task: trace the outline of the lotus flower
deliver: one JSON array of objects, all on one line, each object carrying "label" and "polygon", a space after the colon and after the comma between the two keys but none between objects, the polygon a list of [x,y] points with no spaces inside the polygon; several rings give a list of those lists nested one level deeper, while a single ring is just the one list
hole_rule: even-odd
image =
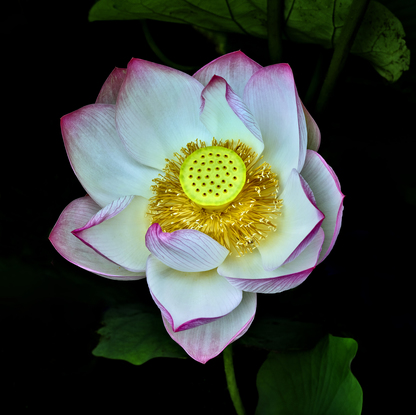
[{"label": "lotus flower", "polygon": [[167,332],[194,360],[205,363],[246,332],[254,319],[258,293],[278,293],[298,286],[331,251],[340,230],[344,198],[337,177],[331,168],[317,152],[320,144],[319,129],[299,98],[290,66],[282,63],[263,67],[238,50],[214,60],[191,76],[174,69],[140,59],[132,59],[126,69],[115,68],[102,87],[95,104],[85,106],[62,117],[61,126],[66,151],[72,167],[87,195],[73,201],[64,209],[50,235],[51,242],[63,257],[82,268],[104,277],[119,280],[135,280],[146,278],[151,295],[159,309]]}]

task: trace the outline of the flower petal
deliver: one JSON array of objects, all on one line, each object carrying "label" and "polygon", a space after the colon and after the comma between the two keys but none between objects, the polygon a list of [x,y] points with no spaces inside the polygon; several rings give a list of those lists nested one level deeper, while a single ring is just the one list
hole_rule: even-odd
[{"label": "flower petal", "polygon": [[100,210],[100,206],[95,203],[90,196],[86,196],[73,201],[65,208],[51,232],[49,239],[57,251],[66,259],[70,262],[84,269],[106,278],[120,280],[137,280],[145,277],[145,272],[131,272],[108,260],[83,243],[70,232],[75,228],[78,228],[83,225],[94,215]]},{"label": "flower petal", "polygon": [[212,137],[199,120],[199,112],[201,101],[200,97],[203,87],[197,80],[186,74],[168,67],[138,59],[132,59],[128,64],[126,78],[119,92],[116,107],[116,122],[118,131],[125,145],[134,158],[141,163],[162,170],[166,163],[165,159],[170,158],[188,143],[197,139],[211,141]]},{"label": "flower petal", "polygon": [[264,268],[269,271],[273,270],[287,262],[294,260],[308,245],[312,240],[318,231],[324,218],[323,214],[316,206],[312,197],[313,195],[302,178],[297,171],[293,169],[286,186],[281,196],[283,200],[283,206],[281,209],[281,215],[272,220],[276,223],[276,231],[269,233],[266,239],[261,242],[258,248],[261,254]]},{"label": "flower petal", "polygon": [[224,78],[214,75],[209,83],[202,92],[202,103],[200,119],[214,137],[218,140],[233,140],[236,142],[239,140],[250,147],[260,156],[264,147],[260,130],[253,116],[241,99],[235,94],[227,83]]},{"label": "flower petal", "polygon": [[90,219],[86,225],[73,231],[74,235],[97,252],[112,261],[133,272],[141,272],[145,271],[147,258],[150,253],[145,246],[145,235],[150,223],[150,219],[146,217],[146,213],[148,204],[148,200],[139,196],[125,196],[114,201],[109,205],[99,211]]},{"label": "flower petal", "polygon": [[92,104],[66,115],[61,118],[61,128],[65,146],[72,167],[78,179],[84,188],[97,204],[103,207],[122,196],[133,194],[148,198],[152,196],[150,188],[153,178],[157,177],[160,171],[141,165],[129,156],[119,137],[115,128],[115,106],[107,104]]},{"label": "flower petal", "polygon": [[184,272],[198,272],[207,271],[216,268],[223,262],[229,251],[224,247],[205,233],[192,229],[183,229],[168,233],[163,232],[159,224],[156,223],[150,226],[146,234],[146,245],[150,252],[158,258],[162,262],[173,269]]},{"label": "flower petal", "polygon": [[245,255],[239,258],[235,256],[228,256],[224,262],[218,269],[218,273],[226,278],[233,286],[244,291],[260,293],[276,293],[291,289],[299,285],[306,279],[316,266],[324,238],[324,233],[322,229],[319,230],[311,242],[302,252],[302,253],[289,263],[285,264],[273,271],[267,271],[263,268],[261,256],[258,250],[253,251],[253,253]]},{"label": "flower petal", "polygon": [[325,218],[321,225],[325,233],[325,239],[318,263],[322,262],[330,252],[334,245],[339,233],[341,225],[343,209],[343,202],[344,196],[341,190],[340,184],[336,175],[332,169],[319,154],[312,150],[308,150],[305,164],[301,173],[312,189],[315,197],[316,203],[320,210],[325,214]]},{"label": "flower petal", "polygon": [[115,68],[108,77],[104,83],[96,100],[96,103],[111,104],[115,105],[117,100],[118,93],[123,82],[126,76],[127,70],[124,68]]},{"label": "flower petal", "polygon": [[195,73],[193,77],[199,81],[202,85],[207,86],[214,74],[223,77],[231,87],[236,94],[241,98],[243,97],[244,87],[252,75],[259,70],[262,66],[257,63],[248,57],[241,51],[238,51],[229,53],[218,58],[209,63]]},{"label": "flower petal", "polygon": [[297,171],[301,171],[303,167],[305,160],[308,142],[308,131],[307,127],[306,118],[303,105],[299,97],[296,86],[295,85],[295,89],[297,112],[298,119],[299,139],[299,151],[298,160]]},{"label": "flower petal", "polygon": [[249,80],[244,91],[244,100],[260,127],[264,144],[264,161],[269,163],[274,171],[278,176],[280,189],[283,189],[293,168],[298,169],[303,165],[306,149],[306,127],[304,114],[300,102],[297,98],[297,93],[292,71],[288,64],[276,64],[258,70]]},{"label": "flower petal", "polygon": [[320,146],[321,140],[321,134],[319,129],[315,121],[307,110],[305,106],[301,102],[304,113],[306,121],[307,129],[307,133],[308,139],[307,148],[313,150],[317,152]]},{"label": "flower petal", "polygon": [[183,272],[175,270],[164,264],[151,254],[147,261],[146,274],[150,291],[154,300],[175,332],[185,330],[202,325],[219,318],[229,313],[239,305],[242,299],[242,291],[234,287],[218,274],[216,269],[203,272]]},{"label": "flower petal", "polygon": [[257,302],[256,293],[251,293],[243,292],[243,298],[239,306],[230,313],[221,318],[211,322],[188,330],[178,332],[174,332],[168,320],[162,316],[165,327],[172,339],[178,343],[194,360],[204,364],[209,360],[221,353],[227,346],[245,334],[254,319]]}]

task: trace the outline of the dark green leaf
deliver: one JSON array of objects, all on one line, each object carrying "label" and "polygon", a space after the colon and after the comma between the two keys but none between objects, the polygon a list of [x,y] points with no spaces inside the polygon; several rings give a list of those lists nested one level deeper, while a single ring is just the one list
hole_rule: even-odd
[{"label": "dark green leaf", "polygon": [[127,304],[122,306],[110,308],[104,315],[104,326],[97,331],[101,336],[100,342],[93,351],[93,355],[114,359],[125,360],[136,365],[140,365],[153,358],[158,357],[170,357],[185,358],[186,355],[182,348],[170,338],[164,327],[161,316],[145,306],[138,304]]},{"label": "dark green leaf", "polygon": [[[164,0],[100,0],[92,8],[89,15],[89,20],[123,20],[150,19],[194,25],[207,30],[242,33],[262,38],[267,38],[267,0],[212,0],[205,2],[194,0],[173,0],[168,2]],[[369,60],[378,72],[389,81],[396,81],[409,66],[410,53],[403,38],[405,34],[401,23],[387,8],[375,1],[371,1],[363,22],[350,52]],[[283,32],[292,41],[318,44],[326,48],[334,47],[338,39],[353,0],[286,0],[284,14],[286,25]]]},{"label": "dark green leaf", "polygon": [[357,351],[357,343],[354,339],[336,337],[328,335],[319,342],[314,349],[308,351],[279,353],[271,352],[258,372],[257,383],[259,398],[256,415],[270,415],[274,414],[289,415],[360,415],[362,408],[362,389],[350,369],[350,364]]}]

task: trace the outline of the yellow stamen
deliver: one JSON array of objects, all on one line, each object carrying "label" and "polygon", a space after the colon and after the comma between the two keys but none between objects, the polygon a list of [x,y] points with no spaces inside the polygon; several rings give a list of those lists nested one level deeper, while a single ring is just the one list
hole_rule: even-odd
[{"label": "yellow stamen", "polygon": [[[207,147],[205,143],[198,140],[187,144],[186,148],[181,148],[181,154],[174,153],[176,160],[166,159],[167,163],[164,169],[164,176],[160,175],[152,181],[156,184],[151,187],[155,195],[150,199],[148,213],[153,223],[158,223],[164,232],[172,232],[179,229],[195,229],[207,234],[224,246],[229,249],[233,246],[240,255],[253,251],[260,241],[265,238],[270,231],[276,231],[276,225],[272,222],[280,213],[283,201],[277,198],[278,186],[278,180],[267,163],[260,163],[261,158],[257,161],[257,155],[246,145],[240,142],[228,141],[218,141],[214,138],[211,143],[213,147],[224,147],[218,154],[231,156],[230,150],[235,153],[245,166],[245,182],[242,182],[241,190],[228,199],[224,197],[217,205],[205,203],[205,197],[200,195],[201,201],[195,197],[196,191],[190,199],[186,183],[182,187],[180,177],[189,166],[186,162],[194,162],[188,156],[195,152],[198,157],[210,151],[211,147]],[[205,183],[201,175],[200,184]],[[206,150],[196,152],[201,149]]]}]

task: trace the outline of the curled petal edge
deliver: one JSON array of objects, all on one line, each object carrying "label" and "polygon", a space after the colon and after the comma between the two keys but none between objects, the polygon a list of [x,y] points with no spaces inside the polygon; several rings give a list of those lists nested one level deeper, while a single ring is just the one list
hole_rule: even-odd
[{"label": "curled petal edge", "polygon": [[166,265],[176,270],[184,272],[196,272],[207,271],[216,268],[223,262],[229,251],[211,237],[199,231],[192,229],[181,229],[171,233],[163,232],[161,227],[158,223],[154,223],[149,228],[145,236],[146,246],[151,253]]},{"label": "curled petal edge", "polygon": [[48,238],[59,254],[69,262],[85,270],[105,278],[117,280],[137,280],[145,278],[145,272],[131,272],[102,256],[83,243],[71,233],[71,230],[82,225],[100,210],[100,206],[95,203],[89,195],[76,199],[69,204],[63,211],[59,217]]},{"label": "curled petal edge", "polygon": [[235,341],[245,334],[254,320],[257,303],[257,297],[256,293],[252,293],[244,292],[242,301],[238,307],[230,313],[222,318],[201,326],[188,330],[174,333],[167,319],[162,317],[166,330],[173,340],[181,346],[190,357],[203,364],[220,354],[229,344]]}]

